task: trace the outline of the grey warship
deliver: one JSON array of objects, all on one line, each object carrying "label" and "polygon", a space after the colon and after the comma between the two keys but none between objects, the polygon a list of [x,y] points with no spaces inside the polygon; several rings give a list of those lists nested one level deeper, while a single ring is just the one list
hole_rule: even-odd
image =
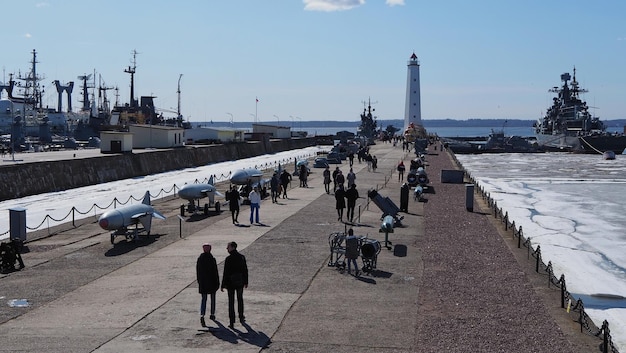
[{"label": "grey warship", "polygon": [[599,118],[592,115],[586,102],[581,99],[580,95],[589,91],[580,87],[576,77],[576,70],[574,67],[573,77],[568,73],[563,73],[561,77],[562,85],[548,90],[557,94],[553,99],[553,104],[547,110],[545,115],[534,124],[536,134],[539,145],[550,149],[586,153],[602,153],[606,151],[613,151],[617,153],[622,153],[626,147],[626,136],[622,134],[613,134],[606,132],[606,126]]}]

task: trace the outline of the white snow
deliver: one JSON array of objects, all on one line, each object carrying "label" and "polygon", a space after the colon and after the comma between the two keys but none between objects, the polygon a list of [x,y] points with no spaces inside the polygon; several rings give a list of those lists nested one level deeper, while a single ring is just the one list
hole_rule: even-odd
[{"label": "white snow", "polygon": [[626,350],[626,156],[618,155],[616,160],[603,160],[600,155],[590,155],[559,153],[539,154],[503,154],[457,155],[458,159],[469,173],[509,216],[510,221],[515,221],[516,226],[522,226],[524,235],[530,238],[534,247],[540,244],[543,262],[551,261],[557,278],[564,273],[568,291],[583,300],[585,310],[599,327],[607,319],[614,343],[621,352]]}]

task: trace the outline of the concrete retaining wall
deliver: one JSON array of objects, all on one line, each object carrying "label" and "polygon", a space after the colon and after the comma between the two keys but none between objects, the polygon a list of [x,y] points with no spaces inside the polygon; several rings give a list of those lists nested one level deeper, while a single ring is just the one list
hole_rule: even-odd
[{"label": "concrete retaining wall", "polygon": [[130,153],[124,154],[104,155],[91,158],[18,164],[10,166],[3,166],[0,170],[0,176],[2,183],[0,190],[0,201],[44,193],[58,191],[124,179],[181,169],[202,166],[209,164],[257,156],[265,154],[309,147],[316,145],[316,140],[312,138],[260,141],[204,146],[188,146],[183,148],[154,151],[134,154]]}]

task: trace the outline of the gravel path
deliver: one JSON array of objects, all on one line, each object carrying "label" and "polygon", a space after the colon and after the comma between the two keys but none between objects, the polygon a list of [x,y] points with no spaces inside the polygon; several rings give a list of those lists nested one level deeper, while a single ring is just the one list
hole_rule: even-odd
[{"label": "gravel path", "polygon": [[[424,236],[419,238],[418,247],[423,250],[424,274],[420,288],[416,345],[423,352],[589,352],[588,348],[574,348],[579,342],[572,343],[568,335],[564,334],[551,315],[551,311],[534,290],[527,274],[517,261],[490,220],[475,203],[473,212],[467,211],[465,205],[465,184],[440,183],[439,170],[456,169],[448,154],[435,151],[427,157],[430,180],[432,187],[424,207]],[[558,305],[557,299],[551,304]]]}]

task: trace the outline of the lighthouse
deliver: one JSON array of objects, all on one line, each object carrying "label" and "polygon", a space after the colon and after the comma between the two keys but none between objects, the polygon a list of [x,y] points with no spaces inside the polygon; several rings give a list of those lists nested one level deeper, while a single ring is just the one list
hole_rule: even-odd
[{"label": "lighthouse", "polygon": [[415,53],[413,53],[410,58],[407,64],[407,78],[406,99],[405,106],[404,127],[405,131],[409,127],[412,122],[414,126],[422,126],[420,100],[420,87],[419,64],[418,59]]}]

